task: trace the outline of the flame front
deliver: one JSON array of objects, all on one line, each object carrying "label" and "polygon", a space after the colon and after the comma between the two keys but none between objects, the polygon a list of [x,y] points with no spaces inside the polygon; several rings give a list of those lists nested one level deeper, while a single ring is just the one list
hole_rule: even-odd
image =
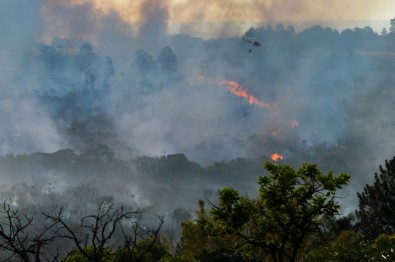
[{"label": "flame front", "polygon": [[277,153],[275,153],[271,155],[271,159],[274,161],[276,161],[283,160],[283,156]]},{"label": "flame front", "polygon": [[249,104],[258,106],[258,107],[266,109],[270,109],[272,108],[272,104],[266,103],[261,101],[257,98],[248,92],[245,87],[244,87],[239,83],[236,81],[219,80],[219,84],[223,85],[227,85],[228,88],[231,93],[236,96],[244,98],[248,101]]},{"label": "flame front", "polygon": [[292,129],[297,128],[298,128],[300,124],[299,124],[298,120],[291,120],[290,122],[289,120],[289,125]]}]

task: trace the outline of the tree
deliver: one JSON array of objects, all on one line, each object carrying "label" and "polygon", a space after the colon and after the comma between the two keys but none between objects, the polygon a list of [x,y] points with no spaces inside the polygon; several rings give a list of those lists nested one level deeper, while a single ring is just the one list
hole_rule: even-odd
[{"label": "tree", "polygon": [[368,261],[376,261],[374,260],[368,260],[367,258],[372,252],[367,244],[363,241],[363,237],[358,232],[354,231],[343,231],[336,235],[333,240],[329,242],[324,244],[318,248],[316,248],[306,254],[306,261],[310,262],[319,261],[345,261],[349,262]]},{"label": "tree", "polygon": [[107,261],[112,254],[111,245],[115,245],[114,236],[117,230],[123,231],[122,226],[122,222],[125,220],[131,219],[136,215],[141,213],[141,211],[127,211],[123,205],[120,207],[115,209],[113,204],[102,200],[98,204],[96,214],[88,215],[82,218],[81,219],[79,225],[76,225],[67,221],[64,217],[62,208],[56,216],[45,212],[44,216],[52,222],[53,232],[54,236],[61,239],[71,240],[75,246],[75,249],[69,253],[68,257],[77,258],[82,257],[88,261],[93,261],[98,262],[103,261]]},{"label": "tree", "polygon": [[[31,230],[33,223],[33,217],[22,213],[17,209],[12,209],[12,201],[4,201],[2,215],[3,213],[5,221],[0,221],[0,248],[3,252],[3,255],[8,255],[7,260],[2,256],[3,261],[8,261],[15,256],[19,258],[19,260],[24,262],[35,261],[42,261],[45,256],[49,260],[49,256],[43,253],[44,248],[53,242],[56,236],[46,234],[52,227],[51,225],[45,226],[41,229],[33,233]],[[58,255],[54,255],[55,262]]]},{"label": "tree", "polygon": [[373,241],[366,241],[361,233],[353,230],[347,230],[339,233],[331,242],[327,243],[319,248],[313,250],[306,255],[306,262],[325,261],[345,261],[349,262],[370,261],[395,261],[395,235],[382,234]]},{"label": "tree", "polygon": [[395,31],[395,18],[391,18],[393,19],[390,19],[390,24],[389,31],[390,33],[394,33]]},{"label": "tree", "polygon": [[173,51],[170,47],[162,47],[158,59],[158,61],[162,68],[162,70],[169,73],[174,72],[177,70],[177,64],[178,66],[177,57]]},{"label": "tree", "polygon": [[181,242],[177,252],[177,257],[179,261],[248,261],[248,259],[243,259],[238,249],[239,242],[237,236],[233,234],[217,234],[212,231],[212,223],[210,215],[205,209],[204,205],[204,201],[199,201],[199,210],[195,212],[196,218],[192,221],[184,221],[181,225]]},{"label": "tree", "polygon": [[395,202],[395,157],[389,161],[385,160],[385,166],[379,166],[380,173],[375,173],[374,178],[374,183],[371,185],[366,185],[362,193],[357,194],[359,201],[359,207],[356,213],[359,220],[361,229],[368,239],[374,239],[383,233],[390,234],[395,234],[395,208],[394,210]]},{"label": "tree", "polygon": [[383,27],[381,31],[381,35],[384,36],[385,36],[389,33],[388,32],[386,27]]},{"label": "tree", "polygon": [[322,224],[320,219],[324,216],[333,216],[337,214],[340,206],[335,200],[337,190],[349,182],[350,176],[344,173],[334,177],[333,172],[322,174],[315,164],[304,164],[298,169],[294,169],[289,166],[266,163],[265,167],[270,175],[258,177],[259,189],[259,195],[255,200],[245,196],[240,196],[238,191],[232,188],[222,188],[219,193],[219,204],[211,210],[213,226],[213,232],[217,234],[235,234],[248,245],[258,248],[260,252],[271,256],[271,261],[296,261],[305,247],[306,241],[312,232],[316,232]]},{"label": "tree", "polygon": [[169,253],[160,240],[160,232],[163,225],[164,221],[163,217],[159,217],[160,224],[155,228],[151,228],[146,226],[142,226],[141,221],[142,216],[135,218],[131,227],[129,228],[122,227],[122,238],[124,242],[122,246],[117,250],[116,255],[117,261],[148,261],[146,262],[154,261],[158,261]]},{"label": "tree", "polygon": [[144,75],[150,70],[152,69],[154,64],[154,60],[152,56],[145,51],[140,49],[136,51],[135,56],[135,61],[134,63],[138,70]]},{"label": "tree", "polygon": [[114,67],[112,58],[108,56],[106,56],[105,59],[104,71],[104,75],[103,86],[106,91],[110,88],[112,79],[114,78],[115,74],[115,69]]},{"label": "tree", "polygon": [[85,79],[85,87],[94,88],[96,78],[94,70],[94,64],[96,61],[96,56],[90,44],[84,43],[81,48],[78,56],[77,59],[79,69],[84,73]]},{"label": "tree", "polygon": [[47,45],[44,45],[40,46],[39,51],[40,52],[38,58],[46,67],[49,71],[56,71],[60,65],[64,62],[62,54],[57,49],[52,46]]}]

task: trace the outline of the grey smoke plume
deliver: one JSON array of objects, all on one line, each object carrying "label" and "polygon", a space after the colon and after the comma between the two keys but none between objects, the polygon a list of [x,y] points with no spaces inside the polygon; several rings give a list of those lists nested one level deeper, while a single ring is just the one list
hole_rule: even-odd
[{"label": "grey smoke plume", "polygon": [[[64,130],[75,124],[67,117],[64,121],[57,118],[59,112],[50,106],[41,104],[33,95],[35,90],[41,94],[53,88],[58,96],[61,90],[81,92],[85,74],[67,69],[58,74],[68,81],[49,80],[48,72],[39,67],[29,68],[29,62],[37,56],[38,44],[52,44],[70,57],[69,66],[73,63],[72,57],[77,56],[82,43],[90,43],[98,58],[97,72],[103,72],[105,55],[112,57],[116,73],[104,100],[97,102],[93,96],[78,100],[76,108],[89,111],[100,107],[99,113],[110,120],[111,137],[104,140],[126,159],[143,155],[158,157],[166,154],[183,153],[191,160],[207,166],[215,161],[225,161],[240,157],[270,156],[274,152],[280,153],[292,164],[304,161],[318,162],[328,168],[343,168],[353,176],[350,196],[371,180],[373,173],[384,160],[392,157],[394,144],[390,138],[395,123],[391,117],[393,92],[392,63],[383,56],[391,51],[382,46],[378,35],[366,29],[355,30],[363,37],[347,39],[353,32],[340,33],[332,29],[317,27],[298,33],[291,27],[278,26],[274,28],[269,26],[251,32],[264,44],[248,53],[249,47],[239,37],[204,40],[191,36],[166,34],[171,16],[168,2],[146,1],[140,6],[144,21],[137,34],[116,11],[101,13],[91,2],[64,6],[59,1],[35,2],[13,1],[7,0],[0,11],[1,46],[0,51],[0,86],[2,90],[0,111],[1,153],[52,152],[81,142],[70,143]],[[220,84],[221,80],[236,80],[261,101],[274,104],[276,109],[265,109],[252,105],[245,99],[232,95],[226,85]],[[170,73],[163,70],[159,61],[161,48],[169,46],[177,57],[177,71]],[[139,67],[136,57],[137,50],[143,50],[151,62],[148,67]],[[81,125],[89,121],[83,118],[76,121]],[[291,122],[298,120],[299,126],[292,127]],[[99,86],[103,78],[98,77],[95,83]],[[77,116],[84,115],[78,111]],[[57,180],[61,175],[55,174]]]}]

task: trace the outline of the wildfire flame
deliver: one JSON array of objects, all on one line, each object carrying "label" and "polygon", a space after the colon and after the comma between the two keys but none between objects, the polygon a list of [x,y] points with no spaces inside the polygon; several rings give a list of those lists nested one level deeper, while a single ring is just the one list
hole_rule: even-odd
[{"label": "wildfire flame", "polygon": [[276,161],[283,160],[283,156],[277,153],[275,153],[271,155],[271,159],[274,161]]},{"label": "wildfire flame", "polygon": [[299,127],[299,123],[298,120],[291,120],[290,122],[289,120],[289,125],[292,129],[297,128]]},{"label": "wildfire flame", "polygon": [[272,136],[277,136],[281,133],[279,131],[272,131]]},{"label": "wildfire flame", "polygon": [[236,81],[221,80],[217,82],[221,85],[226,85],[231,93],[236,96],[244,98],[248,101],[249,104],[258,106],[258,107],[266,109],[272,109],[273,105],[268,103],[263,102],[251,94],[246,90],[246,88]]}]

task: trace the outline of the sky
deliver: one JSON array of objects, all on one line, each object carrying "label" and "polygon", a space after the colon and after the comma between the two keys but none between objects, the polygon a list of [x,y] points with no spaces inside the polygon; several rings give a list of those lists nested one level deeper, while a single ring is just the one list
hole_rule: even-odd
[{"label": "sky", "polygon": [[[43,35],[48,38],[54,30],[70,30],[69,25],[72,19],[82,19],[75,12],[60,16],[57,10],[61,7],[68,7],[70,10],[85,6],[92,6],[97,24],[101,17],[111,14],[120,17],[126,27],[130,27],[131,32],[135,34],[141,29],[139,25],[150,23],[162,26],[166,32],[171,34],[182,33],[209,38],[214,38],[218,36],[227,36],[236,35],[246,31],[250,26],[256,27],[267,24],[288,23],[301,28],[319,23],[336,26],[340,29],[367,24],[377,31],[381,29],[393,16],[392,10],[395,10],[395,1],[391,0],[334,0],[330,1],[326,0],[208,0],[197,1],[187,0],[138,0],[134,1],[122,0],[43,0],[42,12],[46,25]],[[155,21],[147,21],[148,17]]]}]

